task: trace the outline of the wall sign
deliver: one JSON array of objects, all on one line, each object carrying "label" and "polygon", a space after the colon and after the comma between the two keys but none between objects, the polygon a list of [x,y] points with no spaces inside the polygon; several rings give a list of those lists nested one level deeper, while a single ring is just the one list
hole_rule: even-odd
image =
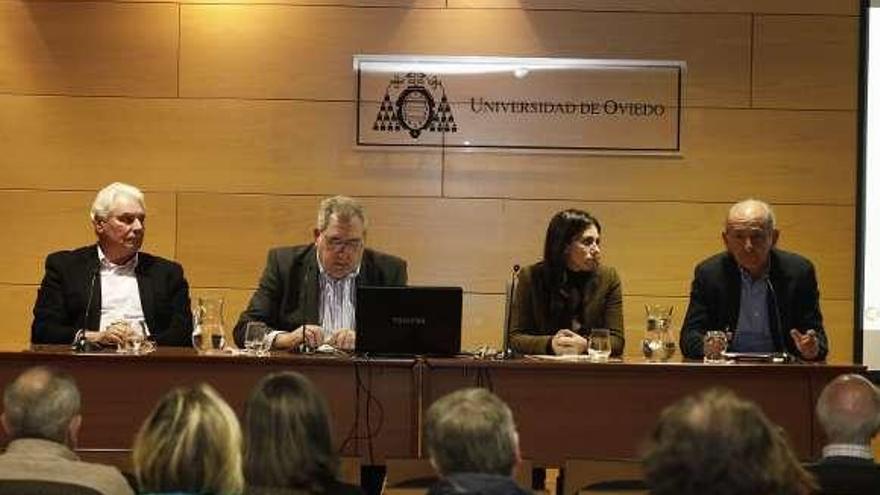
[{"label": "wall sign", "polygon": [[676,154],[681,152],[681,109],[685,62],[671,61],[530,58],[361,55],[353,57],[357,79],[357,121],[356,144],[363,147],[447,147],[453,149],[498,149],[573,152],[603,152]]}]

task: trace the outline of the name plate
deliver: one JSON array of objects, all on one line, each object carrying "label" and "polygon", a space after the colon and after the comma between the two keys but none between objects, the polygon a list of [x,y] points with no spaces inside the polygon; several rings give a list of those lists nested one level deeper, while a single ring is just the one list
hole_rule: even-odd
[{"label": "name plate", "polygon": [[356,145],[363,147],[389,147],[471,149],[497,149],[545,151],[678,154],[681,150],[681,107],[685,62],[675,61],[479,57],[382,56],[360,55],[353,58],[357,76],[357,122]]}]

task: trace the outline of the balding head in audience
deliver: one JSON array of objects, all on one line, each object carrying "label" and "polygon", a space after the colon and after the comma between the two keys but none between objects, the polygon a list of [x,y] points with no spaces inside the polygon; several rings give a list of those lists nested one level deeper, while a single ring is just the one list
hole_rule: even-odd
[{"label": "balding head in audience", "polygon": [[4,412],[2,416],[3,427],[11,438],[35,438],[48,440],[74,447],[81,423],[80,408],[80,394],[72,377],[66,373],[46,367],[36,367],[25,371],[6,387],[4,394]]},{"label": "balding head in audience", "polygon": [[739,398],[728,390],[713,389],[683,399],[664,410],[651,437],[644,460],[646,480],[654,495],[695,495],[699,494],[732,495],[796,495],[812,493],[815,489],[815,483],[809,474],[802,468],[789,447],[781,430],[771,422],[754,403]]},{"label": "balding head in audience", "polygon": [[853,374],[839,376],[830,382],[821,393],[816,406],[818,419],[825,432],[829,444],[869,445],[880,428],[880,391],[865,377]]},{"label": "balding head in audience", "polygon": [[480,388],[471,388],[457,391],[443,397],[433,403],[427,412],[425,431],[427,448],[432,462],[441,475],[446,476],[455,473],[483,473],[510,476],[519,460],[518,436],[511,411],[503,401],[487,390]]}]

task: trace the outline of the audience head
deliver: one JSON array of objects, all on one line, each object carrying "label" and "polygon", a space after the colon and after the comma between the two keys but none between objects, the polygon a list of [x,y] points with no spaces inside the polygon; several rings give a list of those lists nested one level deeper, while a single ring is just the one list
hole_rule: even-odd
[{"label": "audience head", "polygon": [[712,389],[695,396],[689,396],[668,407],[663,411],[650,440],[644,459],[645,477],[653,495],[693,495],[710,493],[718,495],[779,495],[812,493],[816,487],[813,480],[796,459],[779,428],[772,423],[754,403],[739,398],[729,391]]},{"label": "audience head", "polygon": [[314,231],[315,243],[321,265],[327,274],[333,278],[338,279],[346,277],[355,271],[359,265],[363,253],[367,224],[366,217],[362,206],[354,199],[343,196],[335,196],[322,201],[319,208],[316,228]]},{"label": "audience head", "polygon": [[865,377],[854,374],[845,374],[837,377],[825,387],[819,397],[816,408],[818,419],[826,435],[828,443],[835,443],[869,445],[874,436],[880,431],[880,391]]},{"label": "audience head", "polygon": [[4,393],[4,411],[2,417],[2,423],[9,436],[14,439],[25,438],[45,439],[75,447],[81,420],[80,412],[81,402],[79,391],[73,378],[65,372],[45,367],[34,367],[25,371],[6,387]]},{"label": "audience head", "polygon": [[437,471],[444,476],[464,472],[493,474],[511,476],[519,458],[518,436],[511,411],[503,401],[488,390],[480,388],[458,390],[435,401],[427,411],[425,427],[425,441],[432,463]]},{"label": "audience head", "polygon": [[144,239],[145,221],[145,208],[144,197],[141,191],[135,187],[127,184],[117,182],[109,185],[97,193],[91,209],[91,217],[94,229],[100,246],[105,255],[113,262],[119,262],[127,260],[141,248]]},{"label": "audience head", "polygon": [[282,372],[268,375],[258,383],[247,401],[244,423],[245,433],[244,474],[247,484],[257,492],[283,487],[297,489],[306,492],[323,492],[322,487],[337,478],[338,460],[333,450],[327,408],[324,399],[311,382],[301,374],[293,372]]},{"label": "audience head", "polygon": [[135,439],[133,450],[133,461],[136,476],[142,492],[151,493],[177,492],[223,494],[240,494],[244,486],[241,465],[241,433],[239,424],[234,412],[211,386],[204,384],[175,388],[166,394],[159,402],[142,425]]},{"label": "audience head", "polygon": [[727,249],[735,259],[739,266],[747,270],[753,275],[758,275],[764,272],[768,265],[769,255],[771,250],[778,240],[779,234],[775,224],[775,216],[770,206],[765,202],[754,199],[747,199],[733,205],[729,210],[725,224],[725,228],[722,232],[722,238]]}]

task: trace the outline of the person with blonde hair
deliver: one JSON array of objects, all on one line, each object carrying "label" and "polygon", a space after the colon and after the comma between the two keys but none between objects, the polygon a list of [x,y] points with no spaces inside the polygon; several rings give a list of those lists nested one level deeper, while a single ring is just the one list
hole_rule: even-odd
[{"label": "person with blonde hair", "polygon": [[89,246],[52,253],[46,258],[44,274],[34,306],[30,340],[36,344],[75,344],[82,346],[118,345],[122,343],[128,327],[136,323],[160,345],[189,346],[192,324],[188,286],[181,264],[141,251],[145,235],[146,207],[143,193],[132,185],[115,182],[98,192],[90,210],[90,219],[98,242]]},{"label": "person with blonde hair", "polygon": [[269,495],[294,493],[315,494],[356,495],[362,493],[358,487],[338,481],[339,460],[332,444],[328,411],[324,398],[312,383],[304,376],[295,372],[281,372],[267,375],[256,386],[247,401],[244,422],[245,437],[244,458],[244,474],[250,495]]},{"label": "person with blonde hair", "polygon": [[133,450],[133,462],[135,474],[141,493],[160,494],[164,493],[187,494],[236,495],[243,492],[242,460],[241,456],[242,436],[238,420],[234,412],[212,387],[206,384],[174,388],[161,399],[142,425],[135,439]]}]

